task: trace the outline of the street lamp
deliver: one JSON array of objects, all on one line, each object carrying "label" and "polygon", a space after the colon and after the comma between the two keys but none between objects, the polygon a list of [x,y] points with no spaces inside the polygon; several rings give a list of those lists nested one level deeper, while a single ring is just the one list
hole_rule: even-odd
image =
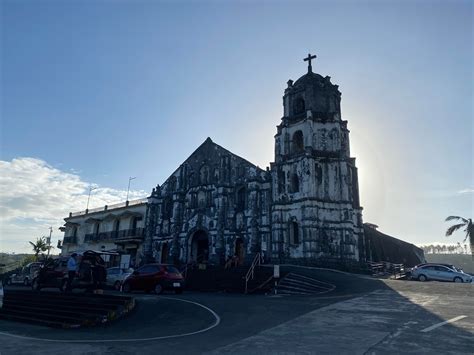
[{"label": "street lamp", "polygon": [[129,177],[128,184],[127,194],[126,201],[128,201],[129,196],[130,184],[132,180],[136,179],[136,177]]}]

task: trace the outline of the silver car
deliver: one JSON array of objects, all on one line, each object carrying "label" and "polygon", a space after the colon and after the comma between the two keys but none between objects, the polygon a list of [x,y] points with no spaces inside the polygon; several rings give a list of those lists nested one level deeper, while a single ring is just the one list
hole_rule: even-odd
[{"label": "silver car", "polygon": [[107,279],[106,283],[108,286],[112,286],[115,290],[120,290],[123,282],[126,278],[132,274],[134,270],[131,268],[127,269],[123,269],[119,267],[113,267],[107,269]]},{"label": "silver car", "polygon": [[413,268],[411,272],[411,277],[420,281],[434,280],[439,281],[464,282],[468,283],[472,282],[472,276],[461,271],[456,270],[443,265],[437,265],[429,264],[427,265],[423,265]]}]

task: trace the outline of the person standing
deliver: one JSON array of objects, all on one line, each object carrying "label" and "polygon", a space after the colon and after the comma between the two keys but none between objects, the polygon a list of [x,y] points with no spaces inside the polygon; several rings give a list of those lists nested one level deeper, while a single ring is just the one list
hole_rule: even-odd
[{"label": "person standing", "polygon": [[77,255],[76,253],[72,253],[67,263],[68,277],[67,283],[65,291],[67,292],[71,292],[72,290],[72,284],[77,272],[77,263],[76,259]]}]

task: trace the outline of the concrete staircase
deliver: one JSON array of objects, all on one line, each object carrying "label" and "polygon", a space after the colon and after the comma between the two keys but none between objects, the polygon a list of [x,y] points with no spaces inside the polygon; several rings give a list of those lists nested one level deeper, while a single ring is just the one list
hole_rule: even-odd
[{"label": "concrete staircase", "polygon": [[66,328],[74,328],[104,324],[122,317],[133,309],[135,305],[134,299],[130,297],[110,295],[82,294],[65,294],[53,292],[34,292],[27,290],[10,290],[6,289],[3,301],[3,308],[0,309],[0,319],[5,320],[23,322],[51,327]]},{"label": "concrete staircase", "polygon": [[311,278],[297,274],[293,273],[289,273],[281,279],[276,288],[278,294],[305,295],[310,295],[326,293],[332,291],[335,287],[334,285],[327,283]]}]

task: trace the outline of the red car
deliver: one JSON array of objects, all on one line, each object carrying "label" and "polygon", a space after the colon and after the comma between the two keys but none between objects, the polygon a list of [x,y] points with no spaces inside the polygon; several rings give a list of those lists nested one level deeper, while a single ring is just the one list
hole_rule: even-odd
[{"label": "red car", "polygon": [[143,290],[147,292],[155,291],[156,294],[160,294],[165,290],[173,290],[178,294],[182,293],[184,288],[184,278],[175,266],[163,264],[147,264],[133,272],[129,277],[124,280],[122,287],[122,291],[127,293],[136,290]]}]

